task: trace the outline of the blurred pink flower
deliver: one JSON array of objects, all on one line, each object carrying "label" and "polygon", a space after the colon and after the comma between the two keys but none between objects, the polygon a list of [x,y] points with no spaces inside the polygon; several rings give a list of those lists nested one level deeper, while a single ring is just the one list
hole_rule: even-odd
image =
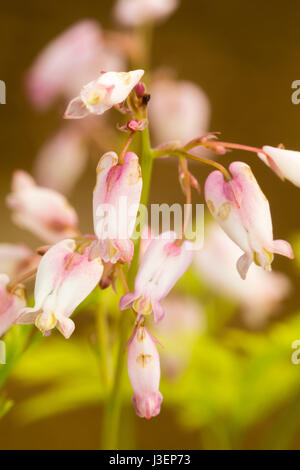
[{"label": "blurred pink flower", "polygon": [[264,153],[257,153],[261,160],[273,169],[272,167],[275,166],[275,172],[280,176],[292,182],[295,186],[300,187],[300,152],[298,151],[287,150],[282,148],[268,146],[264,146],[262,149],[271,159],[271,163],[268,159]]},{"label": "blurred pink flower", "polygon": [[0,274],[0,337],[7,331],[14,322],[20,312],[25,306],[26,304],[24,287],[20,285],[15,286],[13,290],[11,291],[7,289],[10,279],[6,274]]},{"label": "blurred pink flower", "polygon": [[119,260],[126,262],[130,262],[133,256],[134,246],[130,238],[133,232],[141,195],[142,185],[141,171],[138,158],[134,153],[130,152],[126,153],[123,164],[119,163],[117,154],[113,152],[108,152],[101,157],[97,167],[97,182],[94,190],[93,203],[94,227],[95,233],[99,241],[98,246],[101,258],[106,262],[116,263]]},{"label": "blurred pink flower", "polygon": [[102,36],[102,32],[99,24],[93,20],[83,20],[74,24],[55,39],[41,52],[28,72],[26,79],[26,87],[30,100],[37,108],[42,109],[48,108],[60,95],[69,98],[79,92],[82,86],[90,81],[101,70],[112,70],[116,71],[124,69],[124,60],[118,49],[106,45]]},{"label": "blurred pink flower", "polygon": [[153,312],[155,322],[160,321],[163,317],[165,312],[161,302],[167,295],[174,286],[178,280],[185,272],[191,263],[194,255],[192,242],[184,241],[181,246],[174,244],[177,236],[175,232],[164,232],[150,243],[142,259],[135,281],[134,292],[125,294],[120,300],[120,311],[132,307],[140,315],[150,314]]},{"label": "blurred pink flower", "polygon": [[158,352],[154,342],[155,340],[150,334],[144,326],[138,326],[134,331],[132,336],[128,344],[128,350],[127,365],[129,378],[134,392],[133,401],[137,414],[141,417],[148,419],[159,414],[163,397],[159,391],[160,375],[160,362]]},{"label": "blurred pink flower", "polygon": [[14,222],[19,226],[30,231],[47,243],[54,243],[68,236],[74,236],[78,233],[76,229],[78,221],[76,212],[68,203],[64,196],[52,190],[37,185],[29,174],[23,171],[19,170],[14,172],[12,183],[12,193],[7,196],[7,204],[12,210],[12,217]]},{"label": "blurred pink flower", "polygon": [[69,338],[73,332],[75,327],[74,322],[69,318],[79,304],[84,300],[100,281],[103,271],[103,267],[100,258],[90,259],[89,254],[89,248],[86,248],[83,254],[76,252],[76,244],[74,240],[66,239],[58,243],[49,249],[43,257],[38,268],[34,293],[35,300],[35,304],[34,308],[25,308],[17,319],[16,323],[21,324],[34,323],[46,336],[56,326],[65,337]]},{"label": "blurred pink flower", "polygon": [[283,273],[273,272],[267,272],[254,265],[251,266],[245,280],[241,279],[235,267],[234,260],[238,258],[241,254],[241,250],[223,231],[218,225],[213,223],[208,228],[203,249],[195,254],[195,266],[203,281],[207,285],[218,294],[236,302],[242,307],[242,312],[247,325],[255,327],[260,326],[265,323],[268,317],[274,313],[282,300],[289,293],[291,286],[289,279]]},{"label": "blurred pink flower", "polygon": [[67,119],[79,119],[91,114],[100,115],[114,106],[124,101],[144,74],[144,70],[136,70],[128,72],[102,72],[98,78],[90,82],[82,88],[81,93],[69,103],[64,116]]},{"label": "blurred pink flower", "polygon": [[208,177],[205,184],[205,197],[209,210],[213,216],[230,238],[245,252],[237,261],[237,268],[242,278],[245,279],[252,261],[266,270],[270,271],[274,252],[293,259],[293,252],[289,243],[283,240],[273,240],[273,231],[269,203],[259,186],[249,166],[242,162],[233,162],[230,166],[230,171],[233,177],[229,182],[225,182],[223,174],[219,171],[214,171]]},{"label": "blurred pink flower", "polygon": [[28,271],[34,267],[39,261],[40,257],[37,255],[29,248],[26,245],[20,244],[0,243],[0,273],[6,273],[10,279],[14,278],[22,272]]},{"label": "blurred pink flower", "polygon": [[158,22],[164,19],[172,13],[178,7],[178,0],[118,0],[114,12],[114,16],[119,23],[126,26],[137,26],[154,21]]},{"label": "blurred pink flower", "polygon": [[59,131],[56,135],[46,142],[38,154],[35,164],[35,174],[38,183],[44,186],[66,194],[72,189],[84,170],[88,156],[87,148],[84,142],[81,134],[77,128],[70,126]]},{"label": "blurred pink flower", "polygon": [[196,137],[205,134],[208,130],[210,115],[210,106],[208,98],[202,89],[194,83],[186,81],[179,81],[166,78],[154,81],[151,87],[151,99],[149,103],[149,113],[152,132],[156,145],[171,141],[179,141],[182,145]]}]

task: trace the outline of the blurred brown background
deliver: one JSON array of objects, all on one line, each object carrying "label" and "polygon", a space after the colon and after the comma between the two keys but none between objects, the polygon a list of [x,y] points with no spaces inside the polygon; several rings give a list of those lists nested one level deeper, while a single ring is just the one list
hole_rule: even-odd
[{"label": "blurred brown background", "polygon": [[[276,0],[247,2],[235,0],[220,1],[182,0],[180,8],[167,22],[157,28],[154,40],[153,66],[166,65],[176,68],[179,78],[192,80],[202,86],[211,100],[212,110],[211,131],[221,131],[224,140],[258,146],[284,143],[287,148],[300,150],[300,107],[291,103],[291,82],[300,78],[299,55],[300,33],[299,26],[300,2]],[[35,155],[42,143],[59,127],[61,118],[54,108],[50,113],[40,114],[33,111],[24,96],[22,82],[24,72],[44,45],[71,24],[82,18],[96,18],[106,28],[114,26],[110,13],[113,0],[65,0],[61,2],[29,0],[25,2],[2,2],[0,24],[0,78],[7,83],[7,105],[0,105],[1,151],[1,183],[0,187],[1,233],[0,241],[23,241],[33,244],[32,238],[12,225],[4,201],[9,190],[12,171],[19,166],[31,171]],[[88,409],[47,420],[25,429],[14,429],[8,416],[1,424],[0,448],[98,448],[101,410]],[[300,226],[299,219],[300,207],[299,190],[289,183],[283,184],[254,155],[235,152],[234,158],[246,160],[251,165],[271,204],[275,238],[289,239]],[[200,444],[196,435],[187,433],[180,427],[173,416],[167,412],[148,423],[137,418],[139,448],[149,448],[147,436],[151,435],[151,448],[197,448]],[[175,202],[182,199],[176,181],[176,166],[162,161],[159,172],[155,168],[151,197],[154,202]],[[82,231],[91,231],[91,196],[94,176],[91,167],[73,193],[71,200],[82,215],[81,226]],[[297,278],[292,264],[281,257],[276,257],[274,268],[285,270],[294,280],[296,286],[292,299],[286,303],[286,312],[297,305]],[[200,166],[193,170],[203,184],[207,171]],[[23,390],[12,390],[12,396],[17,397]],[[233,156],[229,155],[220,158],[229,163]],[[174,184],[165,184],[166,178],[169,182],[174,176]],[[95,417],[99,413],[99,427]]]}]

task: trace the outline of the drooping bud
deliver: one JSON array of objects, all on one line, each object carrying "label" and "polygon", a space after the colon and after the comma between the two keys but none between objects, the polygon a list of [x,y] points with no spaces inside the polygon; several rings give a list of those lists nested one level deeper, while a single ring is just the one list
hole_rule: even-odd
[{"label": "drooping bud", "polygon": [[160,364],[159,355],[153,338],[148,331],[143,325],[138,325],[135,329],[128,345],[128,350],[127,365],[129,378],[134,392],[133,401],[137,414],[141,417],[148,419],[159,414],[163,397],[159,391],[160,375]]}]

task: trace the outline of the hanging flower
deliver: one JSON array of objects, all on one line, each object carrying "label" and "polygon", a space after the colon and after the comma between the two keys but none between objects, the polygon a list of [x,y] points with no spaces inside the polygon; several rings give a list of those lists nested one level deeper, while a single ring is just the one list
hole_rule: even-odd
[{"label": "hanging flower", "polygon": [[54,243],[69,236],[75,236],[77,233],[77,225],[78,221],[76,212],[68,203],[64,196],[50,189],[38,186],[30,175],[23,171],[18,171],[14,172],[12,184],[12,193],[7,196],[7,203],[13,212],[12,216],[15,223],[20,227],[30,231],[42,239],[47,243]]},{"label": "hanging flower", "polygon": [[80,94],[69,103],[64,116],[67,119],[79,119],[91,114],[100,115],[114,106],[123,102],[127,97],[135,86],[140,80],[144,73],[143,69],[127,72],[102,72],[98,79],[90,82],[82,88]]},{"label": "hanging flower", "polygon": [[94,259],[90,259],[89,252],[89,248],[86,248],[83,254],[76,251],[76,242],[69,238],[58,243],[48,250],[42,259],[38,268],[34,293],[35,301],[35,306],[32,308],[25,308],[17,320],[17,324],[22,324],[33,323],[47,336],[55,326],[68,339],[73,332],[75,327],[74,322],[69,318],[77,306],[84,300],[100,281],[103,271],[103,266],[99,258]]},{"label": "hanging flower", "polygon": [[160,375],[160,364],[159,355],[155,344],[155,340],[144,326],[137,326],[134,331],[132,336],[128,344],[128,348],[127,365],[129,378],[134,392],[133,401],[138,416],[148,419],[159,414],[163,397],[159,391]]},{"label": "hanging flower", "polygon": [[130,238],[133,232],[140,201],[142,186],[142,182],[141,171],[137,156],[131,152],[126,153],[123,164],[118,163],[118,157],[116,153],[112,152],[108,152],[101,157],[97,167],[97,182],[94,191],[93,201],[94,229],[98,239],[98,247],[102,259],[106,262],[116,263],[119,260],[126,262],[130,262],[133,256],[134,246]]},{"label": "hanging flower", "polygon": [[224,181],[224,175],[219,171],[214,171],[208,176],[205,186],[205,197],[209,210],[213,216],[227,234],[245,253],[237,260],[237,269],[244,280],[252,261],[266,270],[270,271],[274,252],[293,259],[293,252],[289,243],[283,240],[273,240],[273,231],[269,203],[259,186],[249,166],[242,162],[233,162],[230,166],[230,171],[233,176],[230,181]]},{"label": "hanging flower", "polygon": [[[280,176],[284,179],[285,178],[293,183],[295,186],[300,187],[300,152],[298,151],[287,150],[283,148],[267,146],[265,146],[261,149],[265,152],[263,153],[258,153],[258,155],[261,159],[265,163],[270,167]],[[266,153],[268,156],[267,158]]]},{"label": "hanging flower", "polygon": [[164,232],[158,238],[151,241],[142,259],[135,281],[134,292],[125,294],[120,300],[120,311],[132,307],[140,315],[150,314],[153,312],[155,322],[160,321],[164,315],[164,309],[161,302],[167,295],[174,286],[178,280],[185,272],[191,263],[194,255],[193,248],[193,244],[189,241],[184,241],[180,246],[175,243],[177,236],[175,232]]},{"label": "hanging flower", "polygon": [[40,257],[36,254],[29,248],[25,245],[21,244],[1,243],[0,246],[0,273],[6,273],[10,279],[12,279],[19,275],[21,271],[22,272],[28,271],[38,264]]}]

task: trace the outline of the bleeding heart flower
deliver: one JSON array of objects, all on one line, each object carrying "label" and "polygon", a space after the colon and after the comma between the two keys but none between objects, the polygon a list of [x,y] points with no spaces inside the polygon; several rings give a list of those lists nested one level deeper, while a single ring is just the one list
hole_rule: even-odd
[{"label": "bleeding heart flower", "polygon": [[121,103],[125,100],[132,90],[140,80],[144,73],[143,69],[127,72],[102,72],[98,79],[90,82],[82,88],[80,95],[74,98],[69,104],[64,116],[67,119],[79,119],[91,114],[101,115],[106,111],[116,105]]},{"label": "bleeding heart flower", "polygon": [[135,285],[134,292],[125,294],[120,300],[120,311],[132,307],[140,315],[150,314],[153,312],[155,322],[160,321],[164,315],[164,309],[161,302],[167,295],[174,286],[178,280],[185,272],[191,263],[194,255],[192,242],[188,241],[184,241],[180,246],[175,243],[177,236],[175,232],[164,232],[158,238],[151,241],[142,259],[135,281]]},{"label": "bleeding heart flower", "polygon": [[112,152],[108,152],[101,157],[97,167],[97,181],[93,198],[94,229],[98,239],[98,248],[102,259],[106,262],[116,263],[119,260],[126,262],[130,262],[133,256],[134,246],[130,238],[133,232],[140,201],[142,186],[141,170],[137,156],[131,152],[126,153],[123,164],[118,163],[118,157],[116,153]]},{"label": "bleeding heart flower", "polygon": [[178,6],[178,0],[119,0],[116,5],[114,11],[116,20],[121,24],[127,26],[136,26],[155,21],[161,21],[171,14]]},{"label": "bleeding heart flower", "polygon": [[65,337],[69,338],[73,332],[75,327],[74,322],[69,318],[77,306],[84,300],[100,281],[103,271],[103,267],[100,258],[90,259],[89,252],[89,248],[86,248],[83,254],[76,252],[76,242],[70,238],[59,242],[47,251],[40,263],[37,274],[34,294],[35,300],[35,304],[34,308],[25,308],[18,318],[16,323],[21,324],[34,323],[46,336],[56,326]]},{"label": "bleeding heart flower", "polygon": [[48,243],[55,243],[64,238],[77,235],[76,229],[78,221],[76,212],[69,204],[64,196],[50,189],[39,186],[37,186],[32,177],[25,172],[19,170],[14,173],[12,184],[12,193],[7,196],[7,203],[13,212],[12,216],[15,223],[19,226],[30,231]]},{"label": "bleeding heart flower", "polygon": [[[258,155],[261,159],[265,163],[270,167],[280,176],[292,182],[295,186],[300,187],[300,152],[298,151],[286,150],[286,149],[268,146],[264,146],[262,149],[265,153],[258,153]],[[266,154],[267,154],[270,160],[267,158]]]},{"label": "bleeding heart flower", "polygon": [[137,414],[141,417],[148,419],[159,414],[163,397],[159,391],[160,375],[160,364],[159,355],[155,344],[155,340],[144,326],[137,326],[134,331],[132,336],[128,344],[128,350],[127,365],[129,378],[134,392],[133,401]]},{"label": "bleeding heart flower", "polygon": [[225,181],[223,174],[219,171],[214,171],[208,176],[205,186],[205,197],[209,210],[213,216],[227,234],[245,253],[237,260],[237,269],[244,280],[252,261],[266,270],[270,271],[274,252],[293,259],[293,252],[289,243],[283,240],[273,240],[273,231],[269,203],[259,186],[249,166],[242,162],[233,162],[230,166],[230,171],[233,177],[230,181]]},{"label": "bleeding heart flower", "polygon": [[6,274],[0,274],[0,337],[12,326],[21,310],[25,307],[26,303],[24,286],[20,285],[16,285],[12,290],[7,289],[10,279]]}]

